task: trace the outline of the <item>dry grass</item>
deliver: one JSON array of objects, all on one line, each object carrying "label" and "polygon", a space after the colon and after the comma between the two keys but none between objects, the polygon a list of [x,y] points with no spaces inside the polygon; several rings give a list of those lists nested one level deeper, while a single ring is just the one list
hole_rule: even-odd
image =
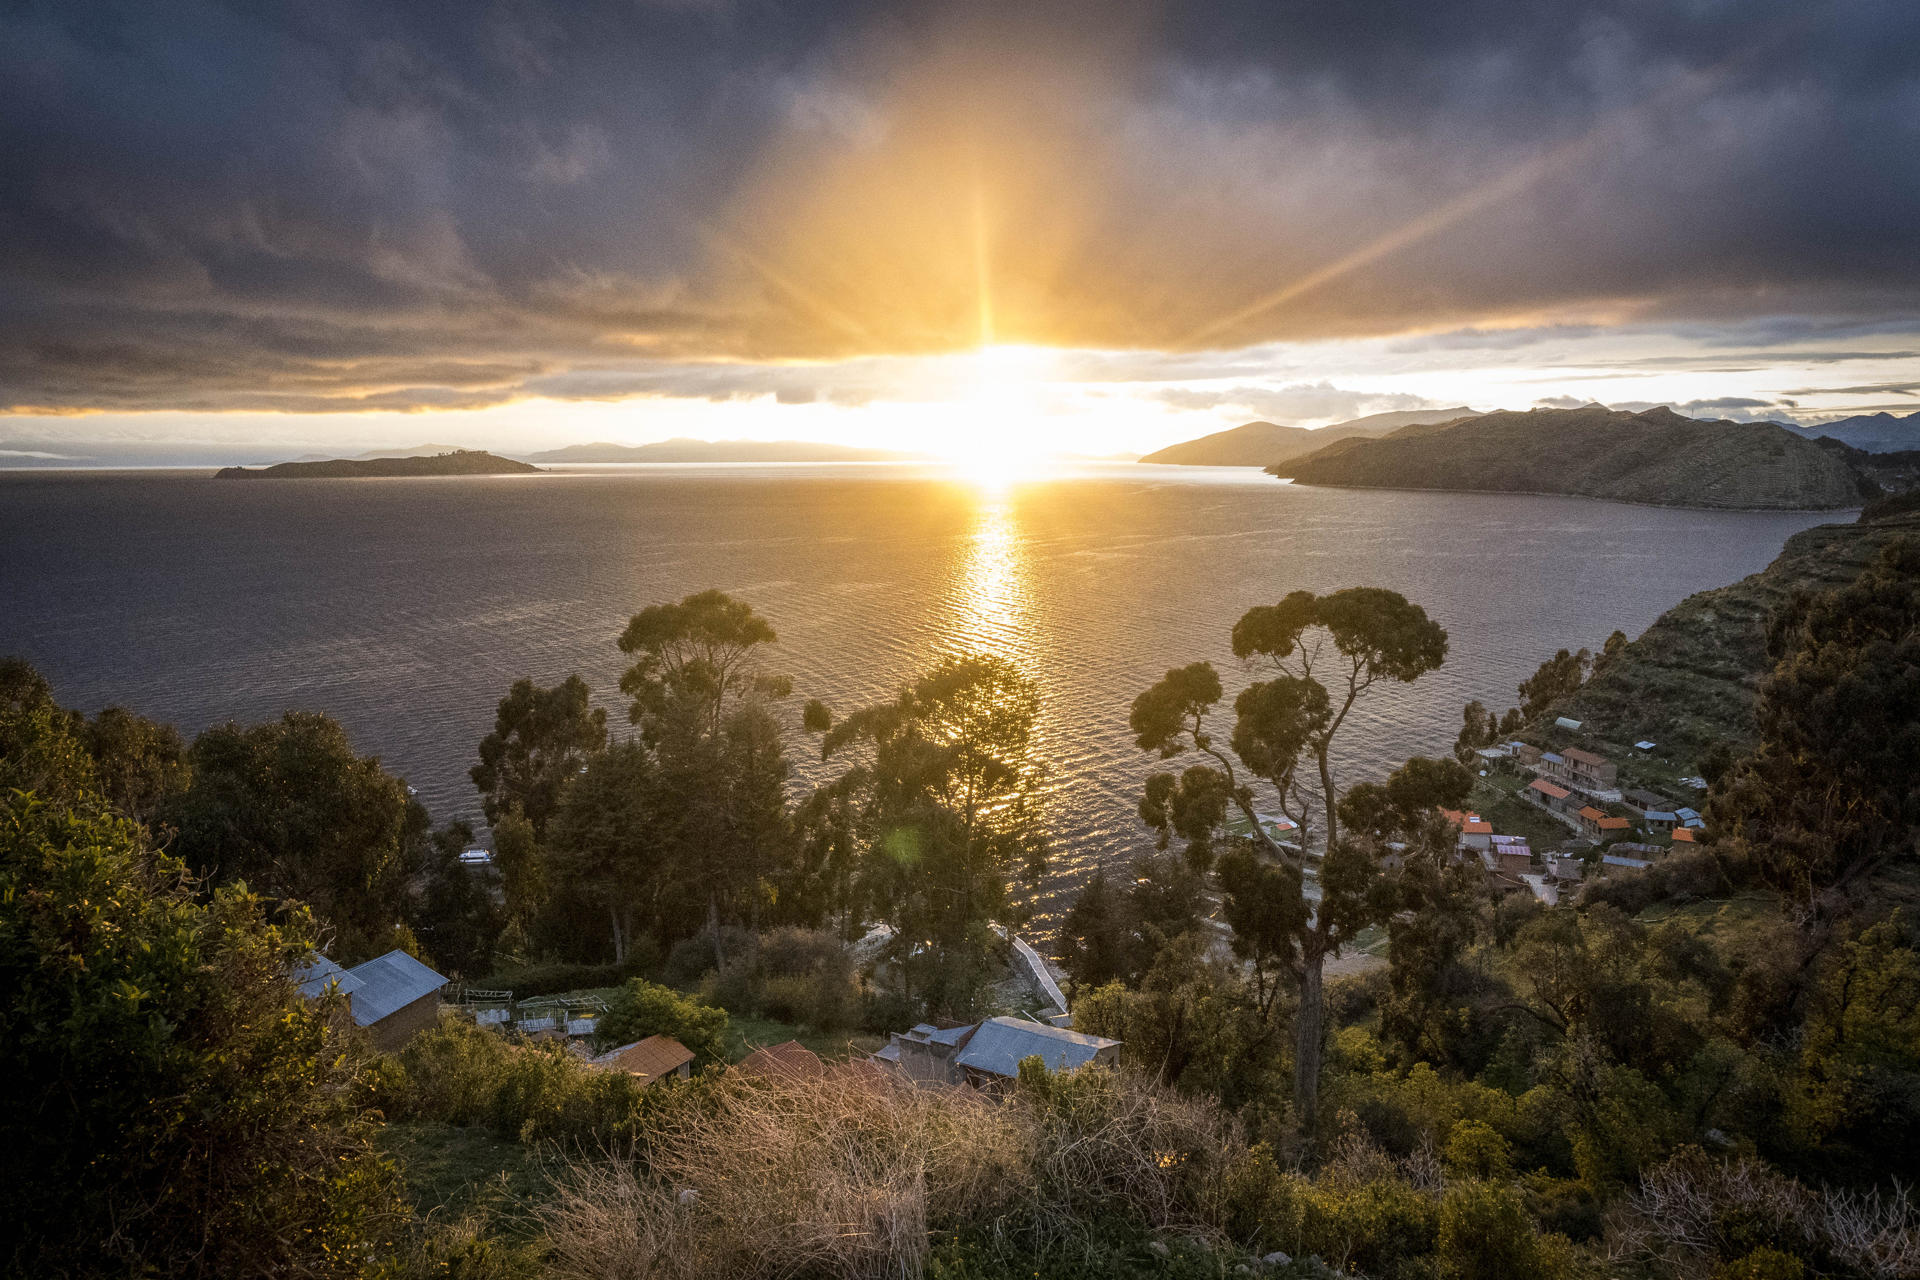
[{"label": "dry grass", "polygon": [[1822,1254],[1854,1274],[1889,1280],[1920,1274],[1920,1207],[1913,1204],[1908,1187],[1896,1182],[1886,1189],[1817,1192],[1751,1158],[1716,1161],[1682,1155],[1643,1175],[1640,1187],[1609,1223],[1608,1252],[1612,1260],[1642,1263],[1660,1274],[1683,1277],[1706,1276],[1716,1257],[1744,1246],[1731,1243],[1729,1234],[1749,1237],[1758,1229],[1792,1252]]},{"label": "dry grass", "polygon": [[1093,1216],[1120,1212],[1151,1228],[1205,1229],[1213,1215],[1216,1162],[1230,1153],[1232,1140],[1204,1110],[1102,1072],[1043,1083],[996,1102],[965,1090],[917,1089],[834,1073],[812,1080],[727,1078],[696,1094],[648,1138],[646,1168],[611,1160],[578,1167],[543,1216],[558,1275],[599,1280],[683,1280],[714,1275],[769,1280],[816,1274],[879,1280],[920,1276],[933,1230],[973,1224],[1037,1245],[1070,1241]]}]

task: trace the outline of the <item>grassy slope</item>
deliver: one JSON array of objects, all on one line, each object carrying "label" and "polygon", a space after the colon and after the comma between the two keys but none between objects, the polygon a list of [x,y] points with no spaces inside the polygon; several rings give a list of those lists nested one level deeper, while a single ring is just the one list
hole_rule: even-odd
[{"label": "grassy slope", "polygon": [[1820,509],[1858,505],[1859,484],[1845,456],[1771,425],[1697,421],[1657,409],[1640,415],[1595,408],[1492,413],[1435,430],[1401,431],[1377,440],[1345,442],[1294,464],[1290,469],[1297,482],[1339,486],[1562,493],[1659,505],[1719,508]]},{"label": "grassy slope", "polygon": [[[1920,537],[1920,514],[1908,514],[1877,524],[1823,525],[1793,536],[1769,568],[1729,586],[1698,593],[1669,610],[1570,699],[1550,712],[1584,722],[1578,737],[1547,726],[1540,737],[1553,745],[1581,745],[1620,761],[1627,780],[1656,782],[1695,771],[1701,753],[1714,741],[1727,740],[1737,746],[1751,739],[1754,692],[1766,667],[1765,636],[1769,615],[1797,589],[1825,590],[1852,580],[1887,542],[1901,536]],[[1659,744],[1650,761],[1637,761],[1631,743],[1648,738]]]}]

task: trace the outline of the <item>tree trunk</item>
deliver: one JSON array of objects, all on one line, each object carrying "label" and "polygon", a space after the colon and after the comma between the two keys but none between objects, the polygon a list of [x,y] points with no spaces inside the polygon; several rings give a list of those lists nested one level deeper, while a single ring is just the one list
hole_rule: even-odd
[{"label": "tree trunk", "polygon": [[726,964],[723,948],[717,904],[717,898],[710,891],[708,903],[708,926],[716,964],[716,971],[725,972]]},{"label": "tree trunk", "polygon": [[1304,1161],[1310,1153],[1317,1124],[1318,1087],[1321,1073],[1324,1034],[1323,949],[1318,939],[1310,937],[1302,955],[1302,976],[1299,1005],[1295,1022],[1295,1069],[1293,1094],[1298,1158]]},{"label": "tree trunk", "polygon": [[616,964],[624,964],[626,957],[626,939],[618,906],[609,904],[611,934],[614,947]]}]

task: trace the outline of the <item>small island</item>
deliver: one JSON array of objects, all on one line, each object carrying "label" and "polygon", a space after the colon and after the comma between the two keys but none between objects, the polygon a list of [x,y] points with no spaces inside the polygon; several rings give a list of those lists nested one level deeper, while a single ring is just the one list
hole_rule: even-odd
[{"label": "small island", "polygon": [[502,457],[483,450],[456,450],[441,454],[391,458],[339,459],[287,462],[259,468],[230,467],[219,469],[215,479],[253,478],[292,479],[500,475],[538,473],[543,469],[527,463]]}]

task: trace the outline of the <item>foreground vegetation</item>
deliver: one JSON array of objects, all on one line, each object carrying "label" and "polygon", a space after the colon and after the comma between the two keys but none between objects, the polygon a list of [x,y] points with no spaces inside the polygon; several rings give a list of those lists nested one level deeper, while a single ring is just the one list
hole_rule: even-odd
[{"label": "foreground vegetation", "polygon": [[[1413,680],[1445,660],[1445,633],[1392,592],[1301,593],[1241,620],[1234,647],[1267,667],[1218,729],[1219,679],[1203,664],[1171,671],[1133,710],[1142,749],[1203,762],[1149,783],[1140,810],[1162,846],[1127,878],[1095,877],[1061,937],[1079,1027],[1123,1039],[1122,1070],[1051,1077],[1030,1061],[1004,1096],[904,1089],[856,1069],[771,1081],[728,1068],[773,1017],[842,1042],[858,1028],[978,1008],[993,951],[988,923],[1019,920],[1023,883],[1046,852],[1027,747],[1032,691],[1001,663],[948,663],[877,708],[802,719],[845,772],[809,797],[787,796],[785,682],[762,665],[772,628],[717,592],[638,615],[625,637],[635,738],[613,742],[579,682],[511,690],[474,773],[495,827],[501,893],[483,893],[455,862],[470,833],[432,826],[395,781],[317,716],[211,730],[191,744],[122,710],[79,718],[18,663],[0,671],[0,1064],[12,1086],[0,1136],[9,1274],[193,1276],[1230,1276],[1783,1278],[1920,1274],[1920,1213],[1905,1184],[1920,1126],[1920,811],[1909,773],[1920,748],[1920,544],[1893,539],[1823,592],[1786,597],[1766,627],[1749,742],[1719,770],[1707,805],[1714,841],[1553,908],[1489,893],[1434,810],[1462,802],[1474,780],[1457,762],[1413,759],[1378,781],[1336,776],[1338,727],[1378,680]],[[513,980],[521,992],[602,989],[607,1041],[673,1034],[697,1053],[694,1080],[646,1088],[570,1052],[447,1019],[392,1055],[375,1055],[336,998],[303,1002],[286,976],[322,942],[345,959],[400,944],[471,976]],[[1523,726],[1579,694],[1593,663],[1559,654],[1520,690]],[[1388,967],[1341,978],[1327,961],[1386,933]],[[912,940],[858,968],[846,944],[877,922]],[[1228,816],[1291,815],[1299,839],[1231,835]],[[1594,680],[1620,669],[1625,637],[1603,648]]]}]

